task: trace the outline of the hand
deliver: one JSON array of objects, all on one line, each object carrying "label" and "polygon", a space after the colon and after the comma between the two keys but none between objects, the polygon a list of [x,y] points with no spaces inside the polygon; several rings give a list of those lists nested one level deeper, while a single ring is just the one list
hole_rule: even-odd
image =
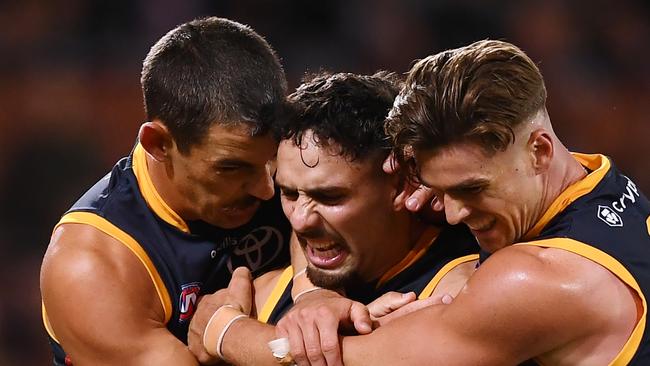
[{"label": "hand", "polygon": [[380,324],[375,323],[379,319],[412,302],[416,300],[416,295],[414,292],[400,293],[392,291],[384,294],[367,305],[371,318],[373,321],[373,329]]},{"label": "hand", "polygon": [[232,278],[227,289],[223,289],[218,291],[213,294],[203,296],[199,301],[195,312],[189,325],[188,338],[188,346],[190,350],[201,364],[212,364],[219,363],[220,359],[209,354],[205,348],[203,341],[203,336],[209,321],[218,308],[226,304],[234,306],[246,314],[250,314],[252,303],[252,287],[250,273],[245,267],[239,267],[233,273]]},{"label": "hand", "polygon": [[[421,214],[427,221],[434,222],[444,221],[444,204],[436,197],[431,189],[423,185],[415,186],[406,181],[403,194],[407,196],[404,205],[410,212],[420,212]],[[392,153],[385,159],[382,167],[387,174],[396,174],[400,168],[399,164]]]},{"label": "hand", "polygon": [[[385,325],[394,320],[405,315],[428,306],[437,305],[447,305],[452,303],[454,298],[449,294],[442,294],[419,300],[415,300],[415,293],[401,294],[394,292],[386,294],[369,304],[368,307],[372,314],[380,314],[373,319],[373,327],[377,327]],[[410,297],[409,294],[412,294],[412,300],[408,301]],[[405,299],[399,299],[398,296],[403,296]]]},{"label": "hand", "polygon": [[239,267],[234,270],[229,284],[227,290],[226,302],[224,302],[237,308],[243,313],[250,316],[254,299],[253,294],[253,284],[252,276],[249,269],[245,267]]},{"label": "hand", "polygon": [[294,306],[278,323],[276,327],[276,336],[279,338],[288,337],[290,345],[290,352],[295,362],[299,365],[327,365],[331,366],[343,364],[341,354],[338,332],[339,326],[349,329],[353,328],[361,334],[368,334],[372,329],[370,316],[365,305],[345,298],[335,292],[322,289],[304,295]]},{"label": "hand", "polygon": [[224,304],[227,296],[227,289],[222,289],[213,294],[202,296],[199,300],[194,314],[189,325],[188,336],[188,347],[200,363],[208,365],[217,363],[219,359],[210,355],[205,348],[203,344],[203,334],[210,319],[216,310]]}]

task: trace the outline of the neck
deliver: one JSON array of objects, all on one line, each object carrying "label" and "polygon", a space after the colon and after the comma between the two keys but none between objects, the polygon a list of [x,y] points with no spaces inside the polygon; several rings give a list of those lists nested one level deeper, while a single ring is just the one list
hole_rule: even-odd
[{"label": "neck", "polygon": [[550,168],[545,183],[545,189],[543,193],[542,208],[539,216],[543,215],[549,208],[552,203],[557,199],[557,197],[569,187],[582,179],[587,175],[587,171],[558,140],[558,150],[553,163]]},{"label": "neck", "polygon": [[175,188],[172,181],[173,175],[173,170],[167,166],[164,162],[157,161],[148,154],[146,154],[147,167],[147,171],[151,179],[152,183],[159,195],[166,205],[178,215],[185,220],[192,220],[191,215],[188,215],[188,211],[184,206],[181,194]]},{"label": "neck", "polygon": [[380,247],[383,248],[394,248],[391,255],[386,257],[392,259],[384,264],[374,275],[369,282],[373,282],[387,280],[384,276],[395,271],[397,266],[401,266],[400,262],[404,261],[409,254],[416,246],[427,226],[411,213],[404,211],[400,213],[400,218],[393,221],[397,225],[391,225],[391,231],[384,236],[385,239]]}]

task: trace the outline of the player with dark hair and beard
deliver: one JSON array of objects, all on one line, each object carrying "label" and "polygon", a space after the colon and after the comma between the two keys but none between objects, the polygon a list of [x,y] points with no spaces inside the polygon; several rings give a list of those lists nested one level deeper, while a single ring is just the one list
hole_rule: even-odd
[{"label": "player with dark hair and beard", "polygon": [[[288,99],[294,110],[294,117],[279,125],[281,139],[278,151],[276,183],[280,189],[282,206],[308,262],[305,268],[290,268],[266,274],[254,282],[254,299],[245,300],[254,310],[247,306],[231,308],[227,290],[209,296],[222,299],[225,306],[216,311],[210,322],[190,325],[195,334],[189,337],[190,349],[204,362],[214,361],[217,356],[231,363],[258,365],[275,362],[264,341],[256,342],[252,336],[230,336],[228,327],[237,328],[250,313],[263,323],[276,324],[280,337],[295,331],[289,318],[302,316],[300,311],[286,312],[309,290],[295,290],[296,285],[308,279],[317,286],[341,291],[350,299],[367,305],[384,294],[406,293],[401,303],[413,300],[416,294],[421,298],[446,294],[456,295],[475,268],[479,247],[466,226],[434,225],[423,222],[404,208],[406,182],[403,176],[385,173],[382,166],[392,150],[382,125],[401,84],[395,74],[381,72],[371,76],[346,73],[317,75],[304,82]],[[320,312],[311,333],[304,328],[302,333],[317,337],[316,330],[333,330],[336,339],[336,327],[326,327],[337,321],[326,312]],[[240,293],[246,285],[246,272],[235,271],[233,285]],[[305,361],[312,355],[296,352],[302,345],[290,345],[295,361]],[[368,306],[374,316],[384,315],[373,303]],[[195,318],[204,311],[200,304]]]}]

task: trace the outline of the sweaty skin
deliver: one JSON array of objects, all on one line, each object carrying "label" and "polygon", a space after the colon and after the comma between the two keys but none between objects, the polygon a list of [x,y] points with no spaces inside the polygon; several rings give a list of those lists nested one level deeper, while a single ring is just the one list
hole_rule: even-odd
[{"label": "sweaty skin", "polygon": [[[583,365],[606,364],[616,355],[626,341],[637,320],[635,297],[630,290],[607,270],[586,259],[562,250],[517,246],[504,249],[494,254],[470,279],[465,287],[451,305],[428,307],[398,319],[366,336],[346,337],[343,341],[344,364],[349,365],[384,365],[399,364],[462,365],[472,364],[491,365],[514,365],[536,356],[542,364],[565,365]],[[599,345],[598,352],[593,352],[594,345]],[[554,312],[548,309],[563,309]]]},{"label": "sweaty skin", "polygon": [[422,181],[441,199],[449,223],[464,223],[471,228],[483,248],[494,253],[475,273],[453,303],[448,306],[432,306],[400,318],[366,336],[349,337],[342,340],[345,365],[377,364],[484,365],[515,365],[533,357],[542,364],[563,365],[584,365],[607,364],[616,357],[626,343],[642,314],[641,299],[617,276],[592,260],[566,250],[515,244],[540,218],[560,193],[585,176],[586,172],[554,135],[546,111],[540,111],[532,121],[515,130],[515,143],[504,151],[489,155],[474,142],[461,142],[432,151],[422,151],[417,156]]},{"label": "sweaty skin", "polygon": [[41,279],[42,294],[49,319],[57,337],[76,365],[198,365],[197,361],[184,344],[170,333],[165,326],[163,309],[153,284],[145,268],[128,248],[111,237],[90,226],[75,224],[66,224],[57,228],[43,263]]},{"label": "sweaty skin", "polygon": [[[375,321],[376,325],[384,326],[399,317],[422,308],[438,304],[447,304],[451,302],[451,295],[457,294],[465,285],[467,278],[473,271],[476,262],[466,262],[449,271],[441,280],[429,298],[412,302],[416,298],[413,293],[406,294],[388,293],[369,304],[368,308]],[[234,323],[228,330],[224,338],[222,349],[227,360],[231,363],[237,365],[277,365],[277,361],[271,356],[267,343],[277,337],[275,327],[260,322],[251,318],[245,318]],[[250,302],[251,290],[251,279],[241,267],[235,273],[228,288],[211,295],[206,295],[202,301],[207,301],[214,310],[224,304],[229,304],[244,308]],[[258,312],[266,300],[265,295],[258,294],[268,294],[268,288],[273,286],[282,272],[274,271],[257,278],[254,282],[254,302]],[[191,323],[203,323],[192,328],[190,333],[199,329],[201,336],[208,319],[198,320],[204,316],[195,317]],[[207,363],[216,362],[213,357],[198,358],[202,362]],[[341,365],[341,361],[328,359],[328,365]],[[195,353],[195,347],[203,346],[190,340],[190,347]],[[309,360],[298,364],[316,364],[320,360]],[[352,308],[348,306],[348,317],[354,317]],[[352,301],[340,298],[352,306]],[[329,316],[329,312],[323,312],[324,316]],[[401,313],[396,316],[391,316],[396,313]]]},{"label": "sweaty skin", "polygon": [[[96,365],[196,365],[197,361],[186,346],[166,328],[166,320],[161,299],[145,266],[123,243],[93,226],[75,223],[64,223],[55,229],[41,268],[41,292],[50,327],[58,340],[75,365],[91,364]],[[188,219],[202,218],[225,227],[237,226],[248,221],[257,208],[255,204],[239,208],[236,203],[242,201],[244,197],[254,197],[257,201],[271,198],[274,192],[270,162],[275,156],[276,142],[270,137],[251,137],[247,127],[214,125],[209,130],[202,144],[193,147],[189,155],[180,153],[163,124],[159,120],[143,124],[139,137],[146,154],[148,172],[157,191],[174,212]],[[225,159],[228,164],[243,164],[241,171],[228,169],[221,172]],[[218,196],[208,192],[222,192]]]}]

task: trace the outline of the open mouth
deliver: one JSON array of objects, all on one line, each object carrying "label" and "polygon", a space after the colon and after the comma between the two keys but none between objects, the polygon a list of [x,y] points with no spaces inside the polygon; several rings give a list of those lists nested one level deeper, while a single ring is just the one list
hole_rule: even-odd
[{"label": "open mouth", "polygon": [[349,253],[346,249],[341,246],[334,243],[330,243],[326,244],[322,243],[307,243],[305,250],[307,259],[315,266],[322,269],[333,269],[341,265]]}]

